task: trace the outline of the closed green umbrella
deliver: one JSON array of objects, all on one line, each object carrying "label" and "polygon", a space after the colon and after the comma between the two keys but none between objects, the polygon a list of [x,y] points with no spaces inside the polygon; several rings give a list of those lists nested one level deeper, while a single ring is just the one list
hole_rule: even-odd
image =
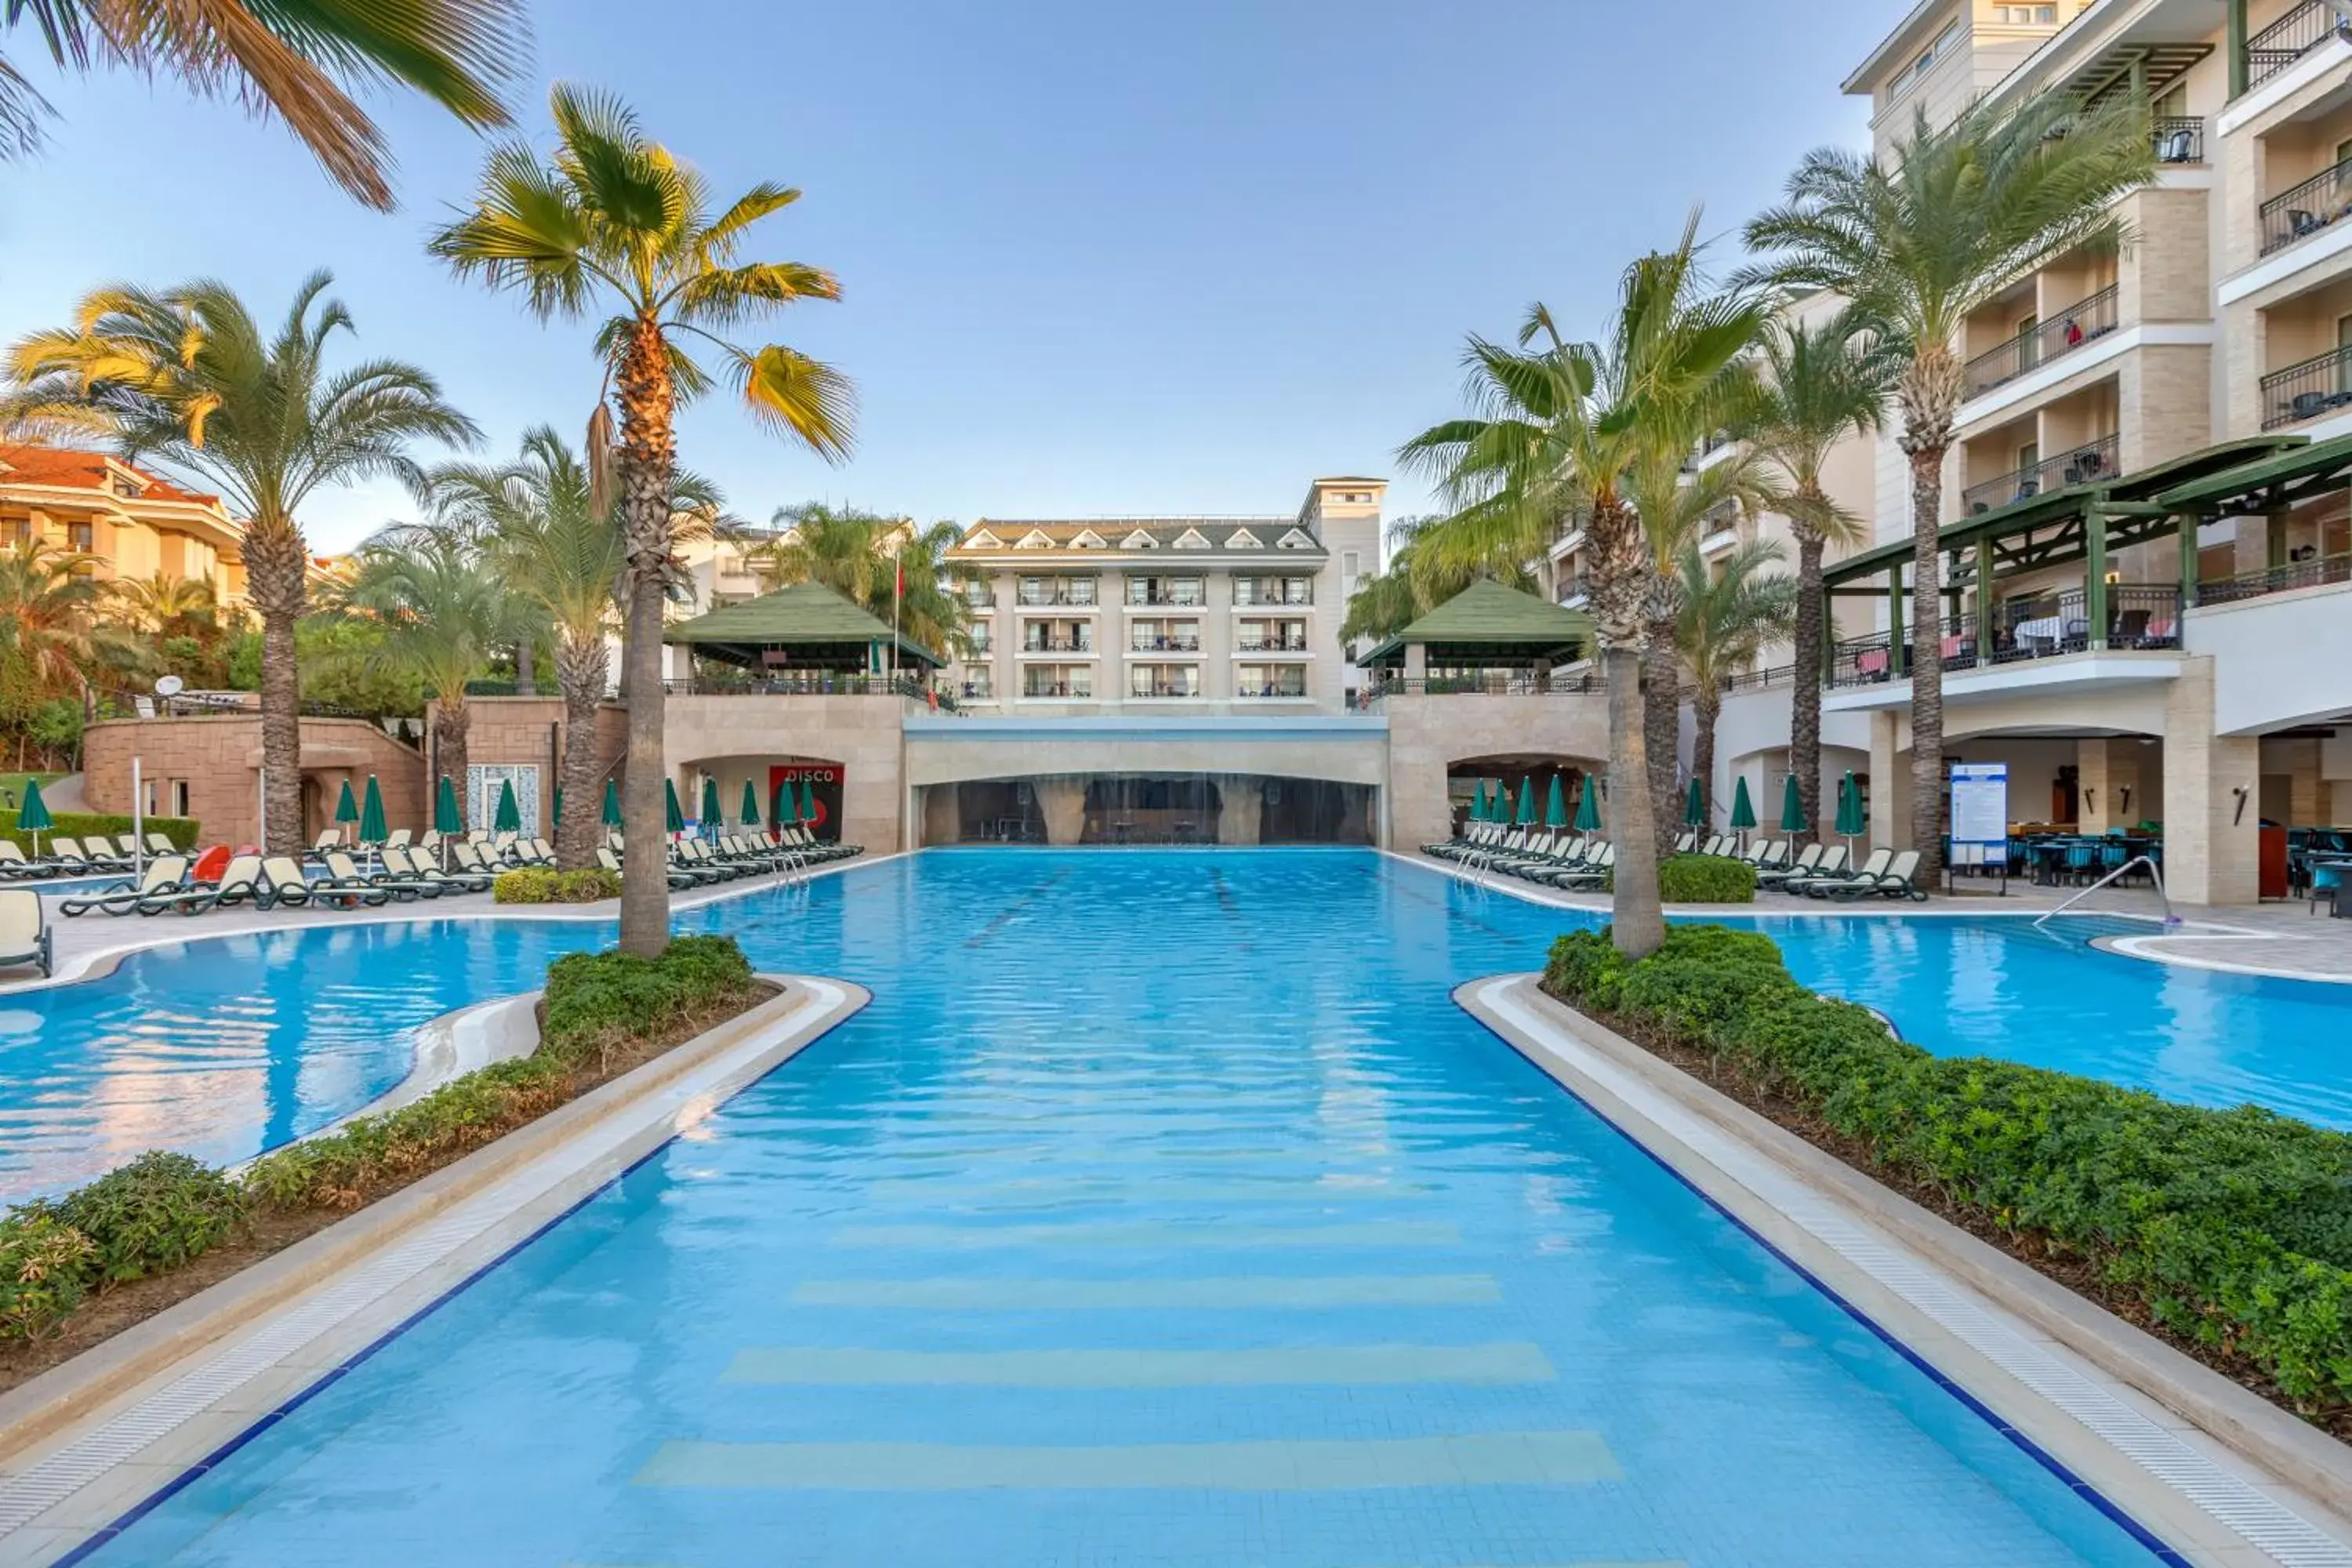
[{"label": "closed green umbrella", "polygon": [[1695,776],[1690,780],[1686,795],[1684,825],[1696,829],[1706,825],[1706,811],[1701,782]]},{"label": "closed green umbrella", "polygon": [[519,833],[521,826],[518,803],[514,792],[512,779],[509,777],[502,782],[500,794],[495,811],[493,828],[498,833]]},{"label": "closed green umbrella", "polygon": [[444,837],[462,835],[466,828],[456,788],[450,776],[445,773],[439,778],[433,820],[434,830]]},{"label": "closed green umbrella", "polygon": [[757,792],[753,782],[747,777],[744,784],[740,815],[741,825],[747,827],[756,827],[761,823],[758,807]]},{"label": "closed green umbrella", "polygon": [[1550,779],[1545,816],[1545,826],[1556,830],[1566,827],[1569,823],[1560,775],[1555,773]]},{"label": "closed green umbrella", "polygon": [[376,775],[371,773],[365,787],[363,803],[360,817],[359,836],[362,843],[373,846],[384,844],[389,836],[382,794]]},{"label": "closed green umbrella", "polygon": [[1584,781],[1574,826],[1580,833],[1590,834],[1597,833],[1602,826],[1599,798],[1599,778],[1595,775],[1588,774]]},{"label": "closed green umbrella", "polygon": [[558,784],[553,792],[552,813],[552,821],[559,828],[562,823],[563,805],[563,791],[562,785]]},{"label": "closed green umbrella", "polygon": [[1473,823],[1485,821],[1485,786],[1483,781],[1474,781],[1473,793],[1468,813],[1468,819]]},{"label": "closed green umbrella", "polygon": [[605,782],[602,816],[604,826],[614,828],[621,827],[624,820],[616,781],[609,778]]},{"label": "closed green umbrella", "polygon": [[684,822],[674,780],[665,780],[666,801],[666,831],[673,836],[684,831]]},{"label": "closed green umbrella", "polygon": [[1837,815],[1834,826],[1834,832],[1850,839],[1859,836],[1866,830],[1866,817],[1857,781],[1853,772],[1848,770],[1841,783]]},{"label": "closed green umbrella", "polygon": [[33,853],[36,857],[40,853],[37,839],[39,832],[54,830],[54,820],[43,798],[37,780],[27,779],[22,802],[17,817],[17,828],[34,836]]},{"label": "closed green umbrella", "polygon": [[707,774],[704,779],[699,826],[705,833],[715,831],[721,820],[720,798],[715,777]]},{"label": "closed green umbrella", "polygon": [[333,820],[339,826],[357,823],[360,819],[360,810],[350,781],[347,776],[341,784],[339,798],[334,813]]},{"label": "closed green umbrella", "polygon": [[1737,779],[1734,800],[1728,824],[1733,829],[1741,831],[1753,828],[1759,825],[1744,774]]},{"label": "closed green umbrella", "polygon": [[814,824],[818,816],[817,805],[814,798],[813,779],[804,776],[802,782],[802,791],[800,818],[803,823]]},{"label": "closed green umbrella", "polygon": [[1516,821],[1519,826],[1532,826],[1536,816],[1535,794],[1532,778],[1523,779]]},{"label": "closed green umbrella", "polygon": [[1783,805],[1778,827],[1782,831],[1793,834],[1804,832],[1809,826],[1802,814],[1801,792],[1797,776],[1792,773],[1785,778]]}]

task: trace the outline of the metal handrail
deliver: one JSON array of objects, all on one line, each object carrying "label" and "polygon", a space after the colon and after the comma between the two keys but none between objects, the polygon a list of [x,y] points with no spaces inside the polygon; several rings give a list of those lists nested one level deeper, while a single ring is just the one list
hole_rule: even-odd
[{"label": "metal handrail", "polygon": [[2142,855],[2134,858],[2064,902],[2037,918],[2032,923],[2037,931],[2048,921],[2066,911],[2089,896],[2130,873],[2135,868],[2143,867],[2147,868],[2165,910],[2164,924],[2168,930],[2182,923],[2174,913],[2162,881],[2160,866],[2150,857]]}]

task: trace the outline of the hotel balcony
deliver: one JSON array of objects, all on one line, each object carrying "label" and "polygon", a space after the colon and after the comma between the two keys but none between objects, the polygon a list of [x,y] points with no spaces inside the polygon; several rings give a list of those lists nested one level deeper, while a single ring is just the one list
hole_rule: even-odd
[{"label": "hotel balcony", "polygon": [[2352,406],[2352,345],[2326,353],[2263,376],[2260,385],[2263,415],[2262,426],[2265,431],[2290,428]]},{"label": "hotel balcony", "polygon": [[1965,370],[1968,398],[1976,398],[2058,359],[2116,330],[2119,324],[2120,285],[2111,285],[2063,309],[1968,363]]},{"label": "hotel balcony", "polygon": [[[2176,584],[2112,584],[2105,587],[2106,634],[2094,639],[2091,597],[2085,585],[2013,595],[1994,607],[1991,645],[1985,647],[1973,605],[1963,610],[1964,631],[1945,636],[1941,643],[1946,674],[2097,651],[2165,651],[2181,647],[2181,595]],[[1829,684],[1833,689],[1868,687],[1907,679],[1913,649],[1907,640],[1898,650],[1890,633],[1882,631],[1837,642],[1829,668]]]},{"label": "hotel balcony", "polygon": [[1091,658],[1097,650],[1089,630],[1081,628],[1087,635],[1080,635],[1068,631],[1033,634],[1024,637],[1019,650],[1023,656],[1047,655],[1075,655]]},{"label": "hotel balcony", "polygon": [[1018,584],[1015,603],[1022,607],[1096,607],[1099,602],[1097,579],[1089,577],[1079,578],[1024,579]]},{"label": "hotel balcony", "polygon": [[2119,437],[2109,435],[1966,489],[1962,494],[1963,509],[1968,515],[1980,515],[2008,504],[2064,488],[2114,476],[2118,463]]},{"label": "hotel balcony", "polygon": [[2159,165],[2166,167],[2190,167],[2203,165],[2207,163],[2206,147],[2207,121],[2200,116],[2160,116],[2152,121],[2151,138]]},{"label": "hotel balcony", "polygon": [[1313,603],[1313,578],[1304,576],[1269,577],[1235,577],[1233,585],[1233,605],[1235,609],[1267,607],[1305,607]]},{"label": "hotel balcony", "polygon": [[2325,0],[2306,0],[2248,38],[2246,47],[2246,79],[2249,91],[2284,72],[2321,45],[2337,37],[2352,42],[2352,24]]},{"label": "hotel balcony", "polygon": [[2260,248],[2264,257],[2327,228],[2352,212],[2352,158],[2337,163],[2263,202],[2258,209],[2262,231]]}]

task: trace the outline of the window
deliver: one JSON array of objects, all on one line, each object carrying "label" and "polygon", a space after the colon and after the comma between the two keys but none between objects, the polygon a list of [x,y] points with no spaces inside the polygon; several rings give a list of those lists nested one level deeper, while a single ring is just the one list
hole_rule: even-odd
[{"label": "window", "polygon": [[1090,620],[1053,619],[1027,619],[1022,625],[1022,650],[1026,653],[1090,653],[1094,651],[1093,625]]},{"label": "window", "polygon": [[1961,24],[1956,19],[1948,25],[1941,34],[1906,67],[1890,86],[1889,99],[1901,96],[1927,76],[1958,47],[1961,33]]},{"label": "window", "polygon": [[1094,673],[1091,666],[1040,664],[1024,668],[1022,694],[1024,698],[1035,700],[1091,700],[1094,694]]},{"label": "window", "polygon": [[1033,606],[1046,605],[1091,606],[1097,604],[1097,582],[1093,577],[1024,576],[1019,581],[1017,598],[1021,605]]},{"label": "window", "polygon": [[971,627],[968,634],[971,651],[975,657],[985,657],[992,651],[992,635],[991,623],[980,622]]},{"label": "window", "polygon": [[170,784],[171,816],[185,818],[194,815],[191,809],[191,790],[190,782],[186,780],[173,780]]},{"label": "window", "polygon": [[961,687],[962,696],[968,700],[990,700],[993,699],[993,669],[985,664],[967,667]]},{"label": "window", "polygon": [[2016,451],[2016,472],[2022,476],[2030,476],[2040,461],[2038,442],[2030,442],[2020,446]]},{"label": "window", "polygon": [[1171,620],[1151,619],[1130,622],[1129,651],[1147,652],[1163,651],[1194,653],[1200,650],[1200,623],[1196,620]]},{"label": "window", "polygon": [[1242,664],[1236,669],[1236,696],[1243,698],[1275,699],[1297,699],[1307,697],[1307,671],[1305,666],[1297,664]]},{"label": "window", "polygon": [[0,546],[16,547],[26,543],[31,538],[31,525],[28,519],[0,519]]},{"label": "window", "polygon": [[95,550],[94,523],[88,521],[69,521],[67,528],[68,550],[79,552],[91,552]]},{"label": "window", "polygon": [[2057,21],[2057,9],[2054,4],[2019,4],[1996,5],[1993,17],[1998,23],[2010,26],[2054,26]]},{"label": "window", "polygon": [[971,580],[963,584],[962,591],[967,606],[974,610],[986,610],[993,607],[993,591],[992,584],[984,580]]},{"label": "window", "polygon": [[1274,651],[1306,652],[1307,647],[1307,624],[1304,620],[1244,619],[1236,627],[1236,646],[1239,652],[1249,653]]},{"label": "window", "polygon": [[1239,606],[1269,605],[1307,605],[1312,603],[1312,578],[1305,576],[1284,576],[1280,577],[1241,577],[1234,580],[1234,604]]},{"label": "window", "polygon": [[1195,698],[1201,695],[1200,668],[1192,664],[1145,664],[1131,666],[1129,671],[1129,696],[1138,699],[1178,699]]},{"label": "window", "polygon": [[1127,582],[1126,603],[1131,605],[1167,605],[1180,607],[1197,607],[1205,605],[1205,579],[1199,576],[1130,576]]}]

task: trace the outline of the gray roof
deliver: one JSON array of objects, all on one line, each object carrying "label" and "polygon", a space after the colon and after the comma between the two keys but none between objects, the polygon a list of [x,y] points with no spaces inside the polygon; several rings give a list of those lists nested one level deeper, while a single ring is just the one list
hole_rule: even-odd
[{"label": "gray roof", "polygon": [[973,523],[949,554],[952,560],[991,559],[1031,553],[1042,556],[1096,553],[1126,560],[1192,554],[1300,558],[1319,563],[1328,553],[1314,533],[1293,517],[1258,517],[1040,520],[982,519]]}]

